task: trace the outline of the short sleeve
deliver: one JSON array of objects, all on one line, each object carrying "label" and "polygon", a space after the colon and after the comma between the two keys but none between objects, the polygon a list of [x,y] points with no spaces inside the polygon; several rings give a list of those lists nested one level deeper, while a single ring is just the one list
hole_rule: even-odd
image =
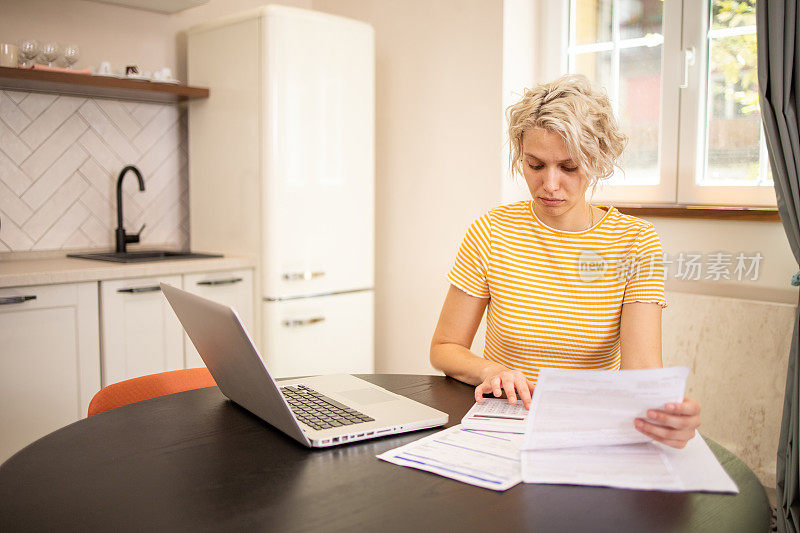
[{"label": "short sleeve", "polygon": [[622,304],[634,302],[657,303],[662,307],[667,307],[667,302],[665,296],[665,276],[663,252],[660,240],[652,225],[649,225],[639,233],[625,274],[626,282],[623,300]]},{"label": "short sleeve", "polygon": [[489,298],[490,294],[487,278],[487,272],[489,263],[491,230],[489,215],[485,214],[472,223],[459,249],[455,263],[447,276],[450,283],[470,295],[479,298]]}]

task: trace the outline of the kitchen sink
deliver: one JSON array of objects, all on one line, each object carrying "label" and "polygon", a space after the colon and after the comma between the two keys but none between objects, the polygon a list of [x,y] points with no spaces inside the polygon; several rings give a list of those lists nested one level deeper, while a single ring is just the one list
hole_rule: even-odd
[{"label": "kitchen sink", "polygon": [[214,258],[223,257],[221,254],[212,254],[191,252],[148,250],[138,251],[120,253],[112,252],[102,253],[68,254],[67,257],[126,263],[150,262],[170,260],[187,259]]}]

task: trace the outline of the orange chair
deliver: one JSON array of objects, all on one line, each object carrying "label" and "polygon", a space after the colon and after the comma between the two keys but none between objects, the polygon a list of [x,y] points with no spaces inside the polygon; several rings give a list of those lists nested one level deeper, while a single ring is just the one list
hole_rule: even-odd
[{"label": "orange chair", "polygon": [[217,385],[207,368],[203,367],[171,371],[144,376],[123,381],[106,386],[95,394],[88,408],[88,416],[92,416],[114,408],[144,400],[174,393]]}]

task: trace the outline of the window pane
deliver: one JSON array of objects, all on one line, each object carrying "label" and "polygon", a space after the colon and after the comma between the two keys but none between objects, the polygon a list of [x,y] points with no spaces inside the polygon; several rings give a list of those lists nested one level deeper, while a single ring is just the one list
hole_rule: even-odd
[{"label": "window pane", "polygon": [[623,131],[629,136],[629,142],[622,159],[621,164],[625,177],[613,182],[631,185],[654,185],[659,183],[659,142],[661,86],[661,64],[662,46],[628,48],[620,50],[619,117]]},{"label": "window pane", "polygon": [[758,99],[756,46],[754,0],[714,0],[712,4],[712,28],[708,41],[708,61],[709,67],[706,98],[706,147],[704,172],[698,172],[697,184],[702,185],[767,185],[770,179],[768,165],[763,165],[761,134],[761,120]]},{"label": "window pane", "polygon": [[618,5],[620,24],[620,38],[624,39],[639,38],[644,37],[648,34],[662,33],[663,4],[663,0],[618,0]]},{"label": "window pane", "polygon": [[594,52],[574,55],[574,65],[573,72],[586,75],[589,79],[597,85],[604,87],[609,91],[612,86],[612,51],[604,51],[600,52]]},{"label": "window pane", "polygon": [[575,34],[572,40],[574,44],[585,44],[610,41],[612,38],[611,27],[612,29],[612,0],[576,0],[575,5],[576,9],[575,18]]},{"label": "window pane", "polygon": [[753,26],[756,24],[755,15],[755,6],[756,0],[717,0],[712,2],[712,14],[711,29],[729,28],[743,26]]}]

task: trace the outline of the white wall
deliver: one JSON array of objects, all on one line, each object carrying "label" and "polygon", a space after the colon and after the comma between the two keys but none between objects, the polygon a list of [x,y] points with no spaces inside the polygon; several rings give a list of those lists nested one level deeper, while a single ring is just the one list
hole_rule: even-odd
[{"label": "white wall", "polygon": [[0,42],[17,43],[31,37],[43,42],[55,40],[63,45],[77,44],[82,52],[76,68],[98,64],[102,61],[110,61],[114,68],[130,64],[139,65],[142,70],[153,70],[169,66],[178,80],[186,80],[186,45],[185,30],[197,24],[226,15],[273,3],[305,8],[311,8],[311,0],[212,0],[207,4],[172,14],[165,14],[81,0],[2,0],[0,7]]},{"label": "white wall", "polygon": [[[501,103],[502,57],[502,0],[384,0],[377,2],[358,0],[315,0],[312,8],[372,23],[376,32],[376,368],[380,372],[433,372],[428,362],[430,341],[448,285],[445,277],[470,222],[500,202],[502,142]],[[475,350],[481,354],[483,334],[479,332]]]}]

